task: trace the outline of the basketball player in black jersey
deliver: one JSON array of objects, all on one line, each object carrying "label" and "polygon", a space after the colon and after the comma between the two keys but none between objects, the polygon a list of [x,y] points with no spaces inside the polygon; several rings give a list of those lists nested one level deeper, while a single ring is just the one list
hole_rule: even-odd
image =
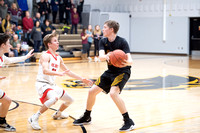
[{"label": "basketball player in black jersey", "polygon": [[[107,70],[102,74],[89,91],[88,95],[87,104],[86,110],[84,114],[81,118],[74,121],[73,124],[76,125],[88,124],[91,122],[91,118],[90,113],[91,115],[92,108],[95,103],[96,95],[103,91],[106,93],[110,93],[110,95],[112,99],[118,108],[122,115],[124,120],[124,125],[118,130],[123,131],[128,131],[132,130],[136,127],[135,126],[134,122],[130,119],[126,108],[124,102],[121,98],[119,94],[120,94],[124,86],[128,80],[130,76],[131,72],[130,67],[131,69],[132,60],[129,47],[127,41],[123,38],[117,36],[117,33],[119,28],[119,24],[115,21],[109,20],[104,23],[103,34],[105,38],[101,39],[99,43],[99,57],[101,61],[107,61],[108,63],[108,70]],[[128,58],[120,67],[116,67],[109,63],[109,52],[116,50],[116,49],[120,49],[124,51],[127,54]]]}]

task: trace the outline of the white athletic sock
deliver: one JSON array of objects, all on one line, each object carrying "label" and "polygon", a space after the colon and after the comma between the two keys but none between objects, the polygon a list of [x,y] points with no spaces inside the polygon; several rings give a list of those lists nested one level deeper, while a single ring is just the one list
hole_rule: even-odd
[{"label": "white athletic sock", "polygon": [[38,119],[41,114],[39,110],[35,115],[36,119],[37,117]]}]

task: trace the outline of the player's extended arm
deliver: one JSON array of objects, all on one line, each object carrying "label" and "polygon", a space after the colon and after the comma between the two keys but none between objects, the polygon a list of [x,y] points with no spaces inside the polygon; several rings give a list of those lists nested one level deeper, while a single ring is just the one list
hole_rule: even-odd
[{"label": "player's extended arm", "polygon": [[5,79],[7,77],[0,76],[0,80]]},{"label": "player's extended arm", "polygon": [[5,57],[7,56],[4,57],[5,63],[6,64],[8,64],[20,62],[24,61],[34,55],[32,52],[35,50],[33,48],[27,55],[19,57]]},{"label": "player's extended arm", "polygon": [[65,73],[66,74],[71,77],[77,79],[81,80],[82,82],[90,86],[94,83],[90,80],[80,76],[68,69],[66,65],[64,63],[61,57],[61,62],[60,67]]},{"label": "player's extended arm", "polygon": [[60,72],[52,71],[49,69],[49,66],[50,56],[44,53],[45,54],[42,54],[40,58],[40,62],[42,66],[43,70],[43,74],[47,75],[58,76],[64,76],[64,72]]}]

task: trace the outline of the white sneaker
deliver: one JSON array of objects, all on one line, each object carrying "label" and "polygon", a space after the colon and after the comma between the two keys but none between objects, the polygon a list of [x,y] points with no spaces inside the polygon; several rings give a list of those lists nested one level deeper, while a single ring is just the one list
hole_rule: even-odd
[{"label": "white sneaker", "polygon": [[28,118],[28,122],[31,124],[32,128],[36,130],[40,130],[41,128],[39,125],[38,120],[39,119],[35,117],[35,114],[33,115],[32,116]]},{"label": "white sneaker", "polygon": [[68,113],[64,112],[56,111],[58,112],[55,112],[52,116],[54,120],[65,119],[67,119],[69,117]]},{"label": "white sneaker", "polygon": [[92,58],[90,57],[88,57],[89,62],[93,61],[92,60]]},{"label": "white sneaker", "polygon": [[95,57],[94,60],[96,62],[98,62],[98,57]]}]

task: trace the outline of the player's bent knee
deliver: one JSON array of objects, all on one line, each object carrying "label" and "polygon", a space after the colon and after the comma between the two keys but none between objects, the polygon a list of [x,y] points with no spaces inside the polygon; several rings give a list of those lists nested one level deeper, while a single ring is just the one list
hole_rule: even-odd
[{"label": "player's bent knee", "polygon": [[55,98],[51,98],[44,103],[44,105],[48,108],[49,108],[58,101],[58,98],[56,96]]},{"label": "player's bent knee", "polygon": [[71,105],[74,101],[74,100],[75,99],[71,98],[67,100],[67,102],[66,100],[64,104],[67,106]]}]

